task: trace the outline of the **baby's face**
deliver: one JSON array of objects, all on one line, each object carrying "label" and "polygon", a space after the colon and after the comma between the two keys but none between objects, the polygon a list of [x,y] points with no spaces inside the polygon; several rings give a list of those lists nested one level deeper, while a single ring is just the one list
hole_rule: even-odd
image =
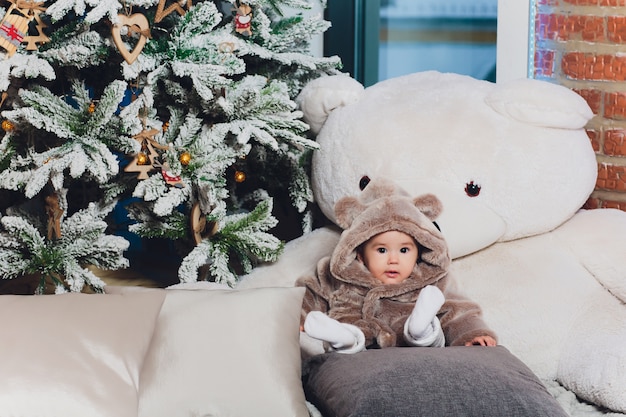
[{"label": "baby's face", "polygon": [[365,265],[373,276],[384,284],[396,284],[402,282],[409,277],[417,261],[419,254],[419,250],[414,239],[410,236],[402,232],[396,231],[388,231],[374,236],[365,243],[362,253],[359,258]]}]

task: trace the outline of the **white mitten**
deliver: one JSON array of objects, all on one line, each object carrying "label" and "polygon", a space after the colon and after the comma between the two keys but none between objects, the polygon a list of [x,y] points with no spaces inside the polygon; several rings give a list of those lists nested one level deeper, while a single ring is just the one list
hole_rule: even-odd
[{"label": "white mitten", "polygon": [[428,346],[443,347],[445,344],[445,338],[439,320],[436,316],[437,313],[445,301],[443,293],[436,286],[430,285],[425,287],[421,290],[413,310],[411,314],[405,323],[404,330],[404,334],[406,342],[414,346]]},{"label": "white mitten", "polygon": [[304,329],[307,335],[313,338],[327,342],[333,350],[343,353],[355,353],[364,350],[365,338],[363,332],[356,326],[340,322],[319,311],[312,311],[308,313],[304,323]]}]

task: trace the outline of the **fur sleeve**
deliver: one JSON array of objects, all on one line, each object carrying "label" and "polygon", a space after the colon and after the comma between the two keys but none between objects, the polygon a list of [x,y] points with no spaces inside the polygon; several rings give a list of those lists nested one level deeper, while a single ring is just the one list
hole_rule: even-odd
[{"label": "fur sleeve", "polygon": [[305,276],[297,279],[295,285],[297,286],[306,288],[302,306],[300,324],[303,325],[307,314],[311,311],[320,311],[326,313],[329,308],[330,287],[323,281],[319,279],[325,275],[322,271],[327,270],[331,258],[327,257],[319,260],[317,267],[317,276]]},{"label": "fur sleeve", "polygon": [[446,344],[452,346],[462,346],[467,342],[478,336],[490,336],[497,340],[495,333],[486,325],[482,317],[482,311],[479,305],[459,292],[452,277],[448,275],[444,293],[446,300],[439,313],[441,325],[445,334]]}]

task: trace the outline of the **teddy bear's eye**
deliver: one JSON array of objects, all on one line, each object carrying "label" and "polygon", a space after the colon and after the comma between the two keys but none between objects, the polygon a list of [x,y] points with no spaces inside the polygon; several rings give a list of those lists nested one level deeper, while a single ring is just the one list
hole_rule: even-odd
[{"label": "teddy bear's eye", "polygon": [[367,176],[362,176],[359,182],[359,187],[362,192],[370,182],[372,180]]},{"label": "teddy bear's eye", "polygon": [[470,181],[470,182],[466,184],[465,190],[466,194],[470,197],[476,197],[480,194],[481,188],[480,184],[475,184],[474,181]]}]

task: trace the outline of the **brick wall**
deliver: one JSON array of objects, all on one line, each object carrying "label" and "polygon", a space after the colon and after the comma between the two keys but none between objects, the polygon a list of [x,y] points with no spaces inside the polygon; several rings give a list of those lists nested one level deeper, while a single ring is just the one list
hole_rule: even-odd
[{"label": "brick wall", "polygon": [[589,208],[610,207],[626,210],[626,0],[536,0],[534,7],[535,26],[534,31],[534,78],[549,80],[571,88],[585,98],[596,116],[587,124],[587,133],[596,152],[598,163],[598,178],[595,191],[585,206]]}]

